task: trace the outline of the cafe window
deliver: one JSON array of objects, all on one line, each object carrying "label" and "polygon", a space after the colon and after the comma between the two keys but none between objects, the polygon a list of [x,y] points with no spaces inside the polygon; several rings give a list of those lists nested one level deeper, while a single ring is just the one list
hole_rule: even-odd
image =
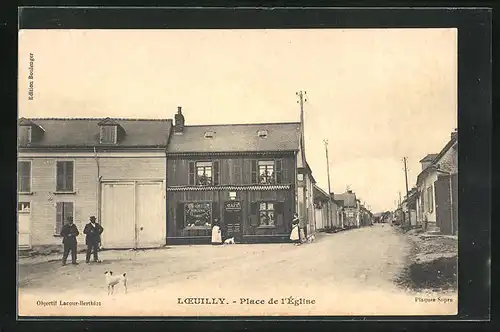
[{"label": "cafe window", "polygon": [[184,205],[184,223],[186,228],[210,228],[212,224],[212,202],[185,202]]},{"label": "cafe window", "polygon": [[260,221],[259,226],[270,227],[268,226],[273,227],[275,226],[276,218],[275,204],[274,203],[266,202],[261,202],[259,205],[259,219]]},{"label": "cafe window", "polygon": [[190,162],[189,165],[189,180],[188,178],[189,185],[207,186],[214,185],[218,185],[220,181],[219,162],[217,161],[200,161],[196,162]]},{"label": "cafe window", "polygon": [[278,184],[282,183],[282,162],[281,158],[276,160],[256,160],[252,161],[252,183],[255,184],[269,185],[270,184]]}]

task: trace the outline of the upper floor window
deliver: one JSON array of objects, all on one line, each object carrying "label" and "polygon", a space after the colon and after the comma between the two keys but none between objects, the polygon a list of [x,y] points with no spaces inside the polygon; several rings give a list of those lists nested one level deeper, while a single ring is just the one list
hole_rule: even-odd
[{"label": "upper floor window", "polygon": [[199,185],[203,186],[218,185],[220,181],[219,180],[220,175],[219,172],[219,161],[198,161],[196,162],[189,162],[189,185]]},{"label": "upper floor window", "polygon": [[252,183],[257,184],[278,184],[282,183],[282,162],[281,158],[276,160],[257,160],[252,161]]},{"label": "upper floor window", "polygon": [[110,125],[104,126],[103,124],[100,129],[100,143],[105,144],[116,144],[117,140],[117,126],[115,125]]},{"label": "upper floor window", "polygon": [[56,191],[61,192],[72,192],[74,189],[74,161],[57,161],[56,167],[57,169]]},{"label": "upper floor window", "polygon": [[19,194],[20,193],[30,193],[31,191],[31,162],[29,161],[19,161],[18,164],[18,183],[17,185]]}]

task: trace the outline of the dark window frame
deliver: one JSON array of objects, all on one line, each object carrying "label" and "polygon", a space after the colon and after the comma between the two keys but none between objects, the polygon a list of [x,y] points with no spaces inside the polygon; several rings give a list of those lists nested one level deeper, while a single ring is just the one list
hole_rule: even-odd
[{"label": "dark window frame", "polygon": [[[219,160],[197,160],[195,161],[190,161],[188,168],[188,185],[203,186],[212,186],[220,184],[220,164]],[[202,176],[199,174],[201,169]],[[206,174],[210,172],[210,175]]]},{"label": "dark window frame", "polygon": [[[269,185],[282,184],[284,179],[283,158],[275,158],[273,159],[260,159],[252,160],[251,179],[252,184],[263,185]],[[262,171],[269,172],[272,173],[264,176]]]},{"label": "dark window frame", "polygon": [[[56,160],[56,192],[74,192],[75,186],[75,160]],[[71,164],[71,172],[68,171],[68,165]]]},{"label": "dark window frame", "polygon": [[[31,193],[32,187],[32,161],[28,160],[18,160],[18,183],[17,185],[18,189],[18,193]],[[23,175],[22,172],[21,168],[22,168],[21,164],[25,164],[29,165],[29,175]],[[23,188],[23,184],[27,186],[27,188]],[[28,178],[26,181],[26,177]]]}]

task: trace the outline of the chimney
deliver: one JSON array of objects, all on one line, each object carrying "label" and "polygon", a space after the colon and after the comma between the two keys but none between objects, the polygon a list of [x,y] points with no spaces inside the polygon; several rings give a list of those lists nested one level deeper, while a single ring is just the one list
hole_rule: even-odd
[{"label": "chimney", "polygon": [[455,139],[453,138],[457,135],[458,131],[457,133],[457,128],[455,128],[453,132],[452,131],[451,136],[450,134],[451,139]]},{"label": "chimney", "polygon": [[182,113],[182,107],[180,106],[178,106],[178,110],[176,115],[175,113],[174,121],[175,119],[174,128],[174,133],[177,133],[182,134],[184,130],[185,119]]}]

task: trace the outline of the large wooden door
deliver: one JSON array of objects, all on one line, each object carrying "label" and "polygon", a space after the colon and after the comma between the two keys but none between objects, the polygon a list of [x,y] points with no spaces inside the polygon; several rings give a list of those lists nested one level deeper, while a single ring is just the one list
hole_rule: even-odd
[{"label": "large wooden door", "polygon": [[226,201],[224,204],[224,208],[223,221],[226,234],[226,238],[235,237],[236,241],[241,242],[242,236],[242,201],[231,200],[233,201]]},{"label": "large wooden door", "polygon": [[30,202],[19,202],[18,205],[18,249],[31,249],[31,213]]},{"label": "large wooden door", "polygon": [[137,248],[148,248],[161,246],[166,244],[166,224],[164,216],[166,206],[164,200],[163,186],[161,182],[138,182],[136,185],[136,201],[137,211],[136,216],[137,238]]},{"label": "large wooden door", "polygon": [[452,232],[451,210],[450,193],[450,178],[447,176],[440,176],[434,183],[435,192],[436,218],[436,226],[439,227],[442,234],[451,234]]},{"label": "large wooden door", "polygon": [[135,222],[134,189],[134,183],[116,182],[118,183],[104,183],[102,187],[102,205],[101,224],[104,229],[102,237],[102,244],[105,249],[136,248]]}]

